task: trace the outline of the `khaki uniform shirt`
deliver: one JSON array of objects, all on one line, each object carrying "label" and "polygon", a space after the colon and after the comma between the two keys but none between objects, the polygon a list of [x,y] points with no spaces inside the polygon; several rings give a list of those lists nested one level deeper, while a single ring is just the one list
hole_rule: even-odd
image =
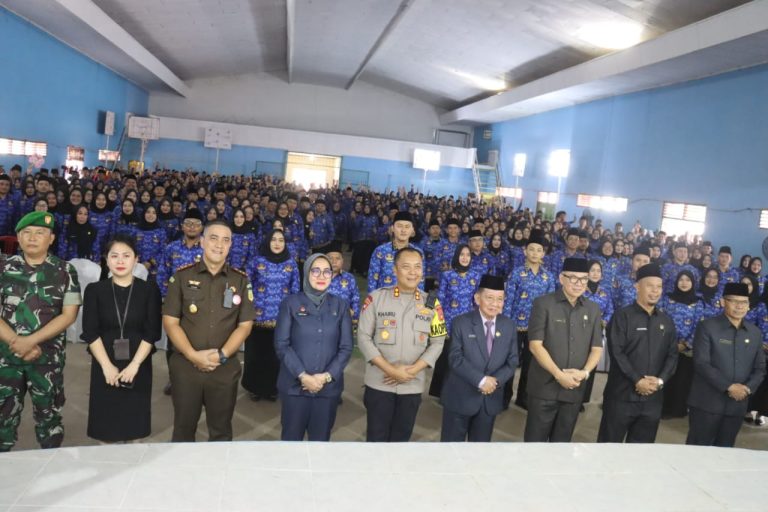
[{"label": "khaki uniform shirt", "polygon": [[[164,315],[180,318],[180,325],[195,350],[220,349],[226,342],[239,323],[251,321],[255,318],[252,289],[246,274],[230,267],[225,264],[215,276],[209,272],[204,262],[200,262],[180,268],[169,281],[168,289],[163,308]],[[232,292],[232,307],[224,307],[227,288]]]},{"label": "khaki uniform shirt", "polygon": [[[391,364],[411,365],[421,358],[430,366],[434,366],[442,350],[446,332],[446,327],[441,306],[436,300],[434,309],[430,309],[425,306],[427,295],[418,290],[413,293],[404,293],[396,286],[377,289],[366,298],[359,319],[357,340],[358,346],[367,362],[378,356],[382,356]],[[372,363],[365,368],[364,384],[374,389],[399,394],[421,394],[425,387],[425,372],[421,371],[414,379],[404,384],[388,385],[384,383],[385,374]]]}]

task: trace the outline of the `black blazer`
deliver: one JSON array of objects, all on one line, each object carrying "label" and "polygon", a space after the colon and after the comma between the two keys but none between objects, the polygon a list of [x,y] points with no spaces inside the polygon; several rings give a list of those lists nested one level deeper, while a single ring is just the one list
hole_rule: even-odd
[{"label": "black blazer", "polygon": [[[449,364],[449,372],[441,393],[441,404],[448,410],[464,415],[474,415],[484,406],[487,414],[495,415],[503,411],[503,390],[505,383],[513,378],[518,358],[516,323],[504,315],[497,315],[495,326],[496,333],[490,357],[487,352],[485,330],[480,312],[476,310],[458,316],[453,320],[451,343],[448,356]],[[483,395],[477,386],[485,375],[495,377],[499,383],[496,391],[489,395]]]}]

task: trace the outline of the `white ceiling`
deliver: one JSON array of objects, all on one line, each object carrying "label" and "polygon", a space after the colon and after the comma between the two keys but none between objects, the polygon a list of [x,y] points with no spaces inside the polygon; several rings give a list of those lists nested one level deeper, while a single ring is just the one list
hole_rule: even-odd
[{"label": "white ceiling", "polygon": [[[582,69],[579,84],[563,84],[563,89],[580,85],[579,94],[567,93],[568,101],[578,101],[673,82],[669,70],[649,67],[640,62],[617,78],[598,74],[590,78],[587,64],[612,52],[584,42],[576,33],[589,23],[634,21],[643,25],[642,40],[651,41],[748,3],[744,0],[0,0],[0,4],[150,91],[171,90],[183,95],[188,91],[185,81],[197,78],[267,72],[289,81],[343,88],[353,87],[357,79],[428,101],[440,109],[456,109],[444,116],[446,121],[485,122],[515,115],[508,101],[502,107],[494,95],[500,87],[508,91],[501,95],[513,99],[516,93],[568,69]],[[691,68],[703,76],[733,69],[727,58],[715,58],[705,70],[699,69],[708,56],[702,53]],[[756,65],[768,58],[764,52],[754,52],[754,56],[739,59],[739,66]],[[695,48],[723,54],[723,48]],[[750,4],[766,4],[768,0],[756,0]],[[684,71],[679,80],[691,79]],[[513,101],[532,101],[533,96]]]}]

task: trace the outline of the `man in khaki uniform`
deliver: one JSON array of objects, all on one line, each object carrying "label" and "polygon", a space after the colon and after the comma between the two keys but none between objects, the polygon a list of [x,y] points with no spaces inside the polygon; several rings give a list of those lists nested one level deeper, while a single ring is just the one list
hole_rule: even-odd
[{"label": "man in khaki uniform", "polygon": [[410,439],[426,382],[424,369],[433,367],[442,350],[446,329],[441,307],[435,296],[428,296],[418,289],[423,273],[423,260],[420,252],[412,248],[402,248],[395,255],[394,262],[398,286],[376,289],[365,299],[358,325],[358,345],[368,365],[364,377],[364,402],[367,412],[367,441],[380,442],[405,442]]},{"label": "man in khaki uniform", "polygon": [[169,362],[174,410],[174,426],[172,442],[193,442],[202,407],[205,407],[210,441],[232,441],[232,420],[241,368],[237,355],[239,348],[251,331],[252,321],[255,316],[251,286],[246,274],[228,266],[225,262],[231,245],[232,233],[228,225],[221,221],[213,221],[206,226],[201,241],[203,256],[200,262],[183,267],[170,279],[163,309],[163,325],[175,349]]}]

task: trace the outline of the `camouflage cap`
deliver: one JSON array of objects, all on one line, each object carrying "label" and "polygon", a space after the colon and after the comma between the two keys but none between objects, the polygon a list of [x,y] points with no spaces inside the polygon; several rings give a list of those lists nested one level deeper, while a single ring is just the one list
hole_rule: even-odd
[{"label": "camouflage cap", "polygon": [[25,228],[29,226],[36,226],[54,229],[54,216],[48,212],[40,212],[36,211],[27,214],[20,219],[15,228],[15,232],[17,233]]}]

